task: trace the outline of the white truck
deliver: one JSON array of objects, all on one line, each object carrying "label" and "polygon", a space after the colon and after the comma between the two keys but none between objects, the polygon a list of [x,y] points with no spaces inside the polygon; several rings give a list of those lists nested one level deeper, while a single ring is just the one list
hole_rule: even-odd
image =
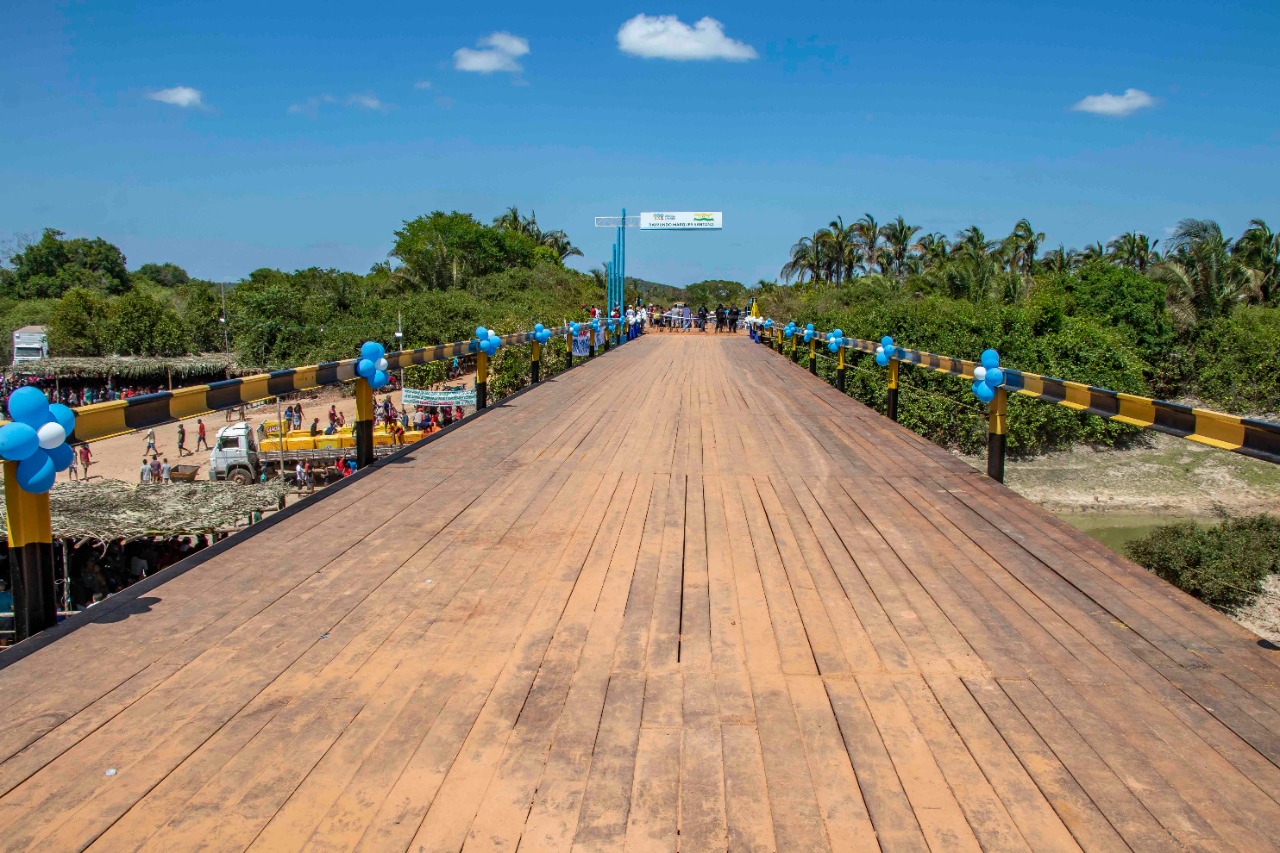
[{"label": "white truck", "polygon": [[[282,466],[286,479],[292,479],[297,462],[310,462],[314,471],[335,475],[337,471],[327,472],[340,458],[355,459],[355,449],[350,447],[304,450],[262,450],[262,441],[266,433],[262,426],[255,428],[247,422],[241,421],[219,429],[209,455],[209,479],[215,481],[229,481],[244,485],[259,481],[264,470],[268,479],[280,476]],[[374,446],[375,456],[384,456],[399,450],[400,446]]]},{"label": "white truck", "polygon": [[48,357],[48,339],[45,327],[41,326],[27,326],[18,329],[13,333],[12,350],[12,364],[16,365],[25,362],[43,359]]}]

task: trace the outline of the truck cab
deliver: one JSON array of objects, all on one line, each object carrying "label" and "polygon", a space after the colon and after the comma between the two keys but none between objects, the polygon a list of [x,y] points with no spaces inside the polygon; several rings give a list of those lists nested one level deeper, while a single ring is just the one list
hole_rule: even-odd
[{"label": "truck cab", "polygon": [[256,482],[259,469],[259,453],[256,433],[249,423],[242,421],[224,427],[218,430],[214,444],[209,453],[209,480],[229,480],[242,485]]},{"label": "truck cab", "polygon": [[45,327],[41,326],[28,326],[17,329],[13,334],[12,349],[13,356],[12,363],[16,365],[24,362],[40,360],[48,357],[48,340]]}]

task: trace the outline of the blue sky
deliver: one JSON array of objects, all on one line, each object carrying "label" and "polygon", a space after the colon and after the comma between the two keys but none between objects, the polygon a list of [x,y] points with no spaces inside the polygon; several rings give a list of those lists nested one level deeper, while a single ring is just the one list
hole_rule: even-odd
[{"label": "blue sky", "polygon": [[536,211],[542,227],[561,227],[587,255],[573,264],[584,269],[608,258],[613,232],[592,229],[592,215],[628,210],[724,210],[723,232],[635,234],[629,239],[628,274],[679,284],[716,276],[747,281],[775,277],[793,241],[842,213],[847,223],[867,211],[951,234],[972,223],[1001,236],[1024,214],[1054,244],[1081,245],[1135,228],[1161,238],[1181,217],[1212,217],[1236,234],[1255,216],[1280,226],[1280,66],[1273,47],[1280,32],[1280,3],[1108,2],[1081,0],[1072,4],[965,2],[782,4],[744,0],[659,7],[600,4],[263,2],[47,3],[9,0],[0,45],[0,241],[52,226],[77,236],[101,235],[123,247],[131,266],[170,259],[202,277],[232,281],[259,267],[331,266],[362,271],[385,257],[400,222],[435,209],[460,209],[488,220],[511,204]]}]

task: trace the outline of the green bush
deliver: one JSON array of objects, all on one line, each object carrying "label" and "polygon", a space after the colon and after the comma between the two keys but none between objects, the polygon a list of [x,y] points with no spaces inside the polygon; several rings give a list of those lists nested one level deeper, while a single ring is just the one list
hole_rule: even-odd
[{"label": "green bush", "polygon": [[1209,529],[1200,529],[1190,522],[1161,527],[1144,537],[1126,544],[1128,555],[1149,571],[1196,597],[1218,607],[1232,608],[1246,603],[1261,590],[1261,582],[1268,574],[1280,572],[1280,521],[1268,514],[1226,521]]},{"label": "green bush", "polygon": [[1280,409],[1280,308],[1249,307],[1239,309],[1229,316],[1215,320],[1202,330],[1195,341],[1192,358],[1192,375],[1188,383],[1192,392],[1207,403],[1236,412],[1274,412]]},{"label": "green bush", "polygon": [[[874,341],[887,334],[904,347],[973,360],[988,346],[1000,352],[1003,365],[1045,375],[1082,382],[1128,393],[1147,394],[1143,362],[1131,340],[1102,321],[1087,316],[1066,316],[1050,303],[1029,302],[1021,307],[929,296],[917,299],[875,287],[796,294],[771,295],[763,310],[777,321],[813,322],[821,330],[841,328],[846,335]],[[985,409],[977,403],[966,380],[904,365],[900,371],[899,421],[938,444],[976,453],[986,444]],[[1112,445],[1134,438],[1138,429],[1018,395],[1010,396],[1008,447],[1014,455],[1028,455],[1081,443]],[[883,412],[886,392],[884,370],[876,367],[869,356],[850,356],[847,389],[851,395]],[[823,373],[834,375],[834,366],[824,361]]]}]

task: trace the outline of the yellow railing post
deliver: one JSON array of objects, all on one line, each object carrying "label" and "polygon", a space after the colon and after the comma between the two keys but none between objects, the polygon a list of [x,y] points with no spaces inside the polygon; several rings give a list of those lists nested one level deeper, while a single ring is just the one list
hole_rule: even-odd
[{"label": "yellow railing post", "polygon": [[532,343],[531,366],[531,384],[538,384],[540,376],[541,344],[536,340]]},{"label": "yellow railing post", "polygon": [[816,352],[817,334],[811,337],[809,344],[809,372],[815,376],[817,372],[817,359]]},{"label": "yellow railing post", "polygon": [[845,354],[846,348],[842,343],[837,351],[837,363],[836,384],[839,391],[844,393],[846,389],[846,375]]}]

